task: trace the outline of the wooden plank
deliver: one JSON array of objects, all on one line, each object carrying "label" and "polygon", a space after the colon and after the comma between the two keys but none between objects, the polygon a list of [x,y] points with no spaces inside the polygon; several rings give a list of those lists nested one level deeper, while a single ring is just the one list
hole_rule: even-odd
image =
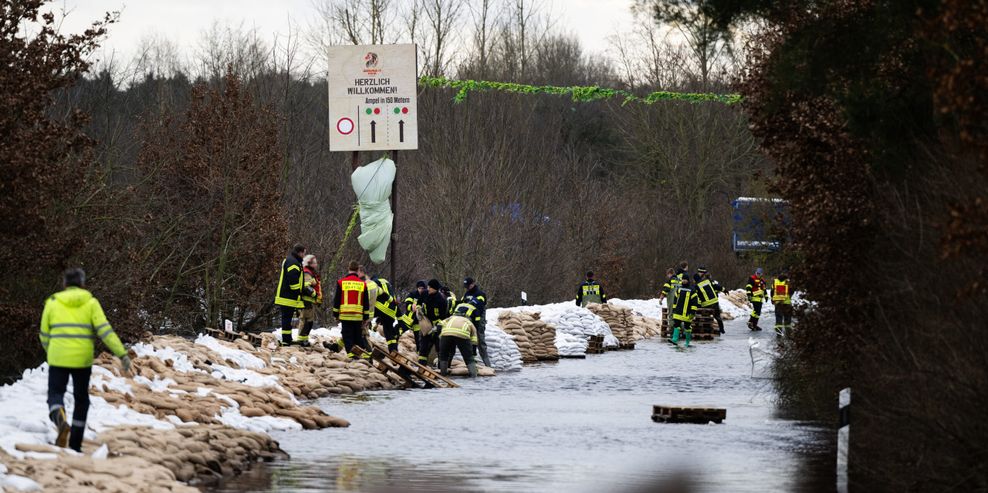
[{"label": "wooden plank", "polygon": [[652,421],[667,423],[694,423],[703,424],[711,422],[718,423],[722,423],[726,418],[726,409],[712,408],[674,407],[658,405],[653,405]]},{"label": "wooden plank", "polygon": [[455,388],[459,387],[455,382],[443,376],[424,365],[418,363],[397,352],[394,353],[388,352],[386,347],[375,343],[374,348],[374,353],[379,353],[381,357],[389,359],[393,362],[415,374],[415,376],[432,386],[438,388]]}]

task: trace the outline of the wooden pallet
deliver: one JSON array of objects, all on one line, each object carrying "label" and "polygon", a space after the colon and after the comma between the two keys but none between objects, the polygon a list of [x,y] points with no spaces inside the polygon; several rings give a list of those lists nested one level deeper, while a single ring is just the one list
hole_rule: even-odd
[{"label": "wooden pallet", "polygon": [[710,422],[721,423],[726,419],[726,409],[710,408],[675,407],[654,405],[653,408],[652,420],[656,422],[671,423],[684,423],[705,424]]},{"label": "wooden pallet", "polygon": [[589,354],[602,354],[605,352],[604,343],[604,336],[588,336],[588,345],[586,353]]},{"label": "wooden pallet", "polygon": [[222,330],[211,328],[205,328],[206,334],[211,336],[215,338],[229,341],[233,341],[242,338],[247,339],[249,334],[242,332],[229,332]]},{"label": "wooden pallet", "polygon": [[[429,388],[455,388],[460,387],[456,383],[428,367],[420,364],[398,352],[389,352],[385,345],[372,343],[371,359],[380,363],[379,369],[383,368],[386,372],[393,372],[407,382],[411,381],[415,388],[420,386],[415,380],[419,380],[423,383],[420,387]],[[359,346],[355,346],[352,352],[362,354],[366,353]]]},{"label": "wooden pallet", "polygon": [[560,354],[559,357],[561,359],[584,359],[586,358],[586,354],[574,355],[564,355]]},{"label": "wooden pallet", "polygon": [[616,348],[619,350],[634,350],[636,345],[635,343],[622,343]]}]

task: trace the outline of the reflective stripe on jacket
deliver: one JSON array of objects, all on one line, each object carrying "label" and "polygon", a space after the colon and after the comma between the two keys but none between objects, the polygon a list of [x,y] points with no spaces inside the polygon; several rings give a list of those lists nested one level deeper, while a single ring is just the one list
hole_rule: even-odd
[{"label": "reflective stripe on jacket", "polygon": [[719,298],[718,293],[720,286],[709,279],[704,279],[697,284],[697,294],[700,307],[706,307],[713,306],[719,303]]},{"label": "reflective stripe on jacket", "polygon": [[772,295],[772,301],[776,304],[791,304],[791,294],[789,290],[789,285],[788,280],[783,280],[775,279],[773,284]]},{"label": "reflective stripe on jacket", "polygon": [[456,315],[451,317],[443,323],[440,335],[442,337],[450,336],[470,340],[472,344],[476,345],[478,341],[476,328],[470,320],[466,317]]},{"label": "reflective stripe on jacket", "polygon": [[756,276],[750,276],[746,289],[747,294],[753,302],[759,302],[763,301],[765,283],[764,280]]},{"label": "reflective stripe on jacket", "polygon": [[89,291],[75,287],[70,287],[53,295],[46,301],[40,324],[40,340],[47,353],[47,361],[50,366],[70,368],[84,368],[92,366],[94,355],[94,341],[98,336],[116,356],[120,357],[126,354],[126,350],[108,322],[99,302]]},{"label": "reflective stripe on jacket", "polygon": [[321,303],[323,298],[320,275],[308,267],[303,268],[303,281],[304,285],[311,289],[311,295],[302,294],[301,298],[304,302],[313,303]]},{"label": "reflective stripe on jacket", "polygon": [[274,303],[281,306],[297,308],[303,308],[304,304],[302,300],[303,272],[302,272],[301,259],[293,255],[290,255],[283,261]]},{"label": "reflective stripe on jacket", "polygon": [[680,286],[676,295],[676,300],[673,313],[673,319],[682,321],[689,322],[693,320],[698,304],[698,295],[688,287]]},{"label": "reflective stripe on jacket", "polygon": [[362,321],[370,318],[372,314],[367,294],[368,289],[367,284],[354,273],[349,273],[348,275],[340,279],[337,283],[336,293],[334,297],[333,313],[340,321]]},{"label": "reflective stripe on jacket", "polygon": [[376,288],[375,308],[378,316],[385,316],[394,319],[397,317],[397,303],[393,295],[390,283],[384,278],[368,281],[368,288],[373,283]]}]

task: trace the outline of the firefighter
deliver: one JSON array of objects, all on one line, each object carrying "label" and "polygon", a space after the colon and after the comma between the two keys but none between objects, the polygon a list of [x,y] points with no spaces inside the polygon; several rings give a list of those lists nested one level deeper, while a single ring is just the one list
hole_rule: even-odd
[{"label": "firefighter", "polygon": [[448,313],[453,313],[454,310],[458,303],[458,300],[454,292],[446,285],[442,285],[440,292],[447,301]]},{"label": "firefighter", "polygon": [[472,348],[476,348],[478,341],[478,333],[469,316],[469,303],[461,303],[451,317],[443,323],[439,341],[439,363],[441,375],[448,375],[450,366],[456,351],[458,349],[469,370],[470,377],[477,377],[477,368]]},{"label": "firefighter", "polygon": [[[347,357],[354,358],[353,347],[358,346],[365,350],[369,350],[369,346],[363,336],[363,326],[370,318],[373,312],[368,297],[367,285],[359,276],[360,265],[354,260],[348,263],[348,274],[337,281],[336,291],[334,297],[333,314],[341,322],[342,330],[342,337]],[[362,356],[366,359],[370,356],[366,353]]]},{"label": "firefighter", "polygon": [[593,271],[586,272],[586,279],[578,288],[576,299],[576,305],[583,307],[590,303],[607,303],[607,297],[602,288],[599,282],[595,280]]},{"label": "firefighter", "polygon": [[705,267],[699,266],[695,278],[697,281],[695,288],[700,308],[707,308],[711,309],[714,318],[717,322],[720,334],[725,334],[724,324],[721,314],[721,310],[719,306],[719,293],[725,291],[722,287],[716,280],[712,280],[708,271]]},{"label": "firefighter", "polygon": [[302,262],[306,252],[305,246],[295,243],[282,265],[274,303],[279,306],[281,315],[281,339],[280,344],[283,346],[292,344],[292,320],[297,310],[304,307],[302,295],[313,295],[311,288],[304,286]]},{"label": "firefighter", "polygon": [[420,326],[416,310],[416,306],[424,304],[427,284],[423,279],[416,282],[416,288],[408,294],[403,301],[403,313],[398,319],[401,334],[409,330],[413,331],[416,349],[417,353],[421,344]]},{"label": "firefighter", "polygon": [[787,336],[792,325],[793,308],[791,298],[791,292],[788,273],[784,271],[780,276],[773,281],[772,295],[772,299],[775,309],[775,330],[778,337]]},{"label": "firefighter", "polygon": [[676,296],[676,303],[673,310],[673,319],[674,317],[673,332],[671,342],[677,345],[681,334],[685,335],[685,343],[684,347],[689,347],[692,336],[692,324],[698,305],[698,294],[692,290],[690,277],[684,277],[681,281]]},{"label": "firefighter", "polygon": [[421,335],[419,351],[419,362],[427,365],[432,348],[438,349],[439,335],[441,328],[441,321],[449,317],[448,303],[448,299],[443,296],[440,291],[442,286],[437,279],[431,279],[427,284],[427,293],[425,297],[424,304],[420,305],[423,310],[422,315],[430,321],[433,327],[432,331],[428,334]]},{"label": "firefighter", "polygon": [[472,277],[467,277],[463,279],[463,284],[466,291],[463,298],[464,302],[469,304],[472,309],[469,315],[472,322],[476,330],[478,342],[476,347],[485,366],[491,367],[491,364],[485,339],[487,295],[481,290]]},{"label": "firefighter", "polygon": [[382,327],[388,346],[389,352],[397,352],[398,348],[398,344],[399,330],[396,324],[398,306],[393,294],[393,289],[390,283],[384,278],[379,276],[373,277],[367,277],[362,268],[359,274],[367,282],[369,290],[373,293],[374,309],[374,314],[377,321]]},{"label": "firefighter", "polygon": [[670,294],[673,289],[673,285],[675,273],[675,270],[671,268],[668,268],[665,275],[666,279],[659,294],[660,306],[662,300],[668,298]]},{"label": "firefighter", "polygon": [[678,263],[672,278],[669,280],[670,288],[666,305],[668,309],[668,326],[671,327],[675,325],[675,321],[672,308],[676,306],[676,300],[682,280],[688,277],[688,263],[685,259]]},{"label": "firefighter", "polygon": [[306,255],[303,259],[303,286],[308,289],[302,296],[303,307],[300,311],[300,328],[297,339],[298,346],[306,347],[310,346],[309,341],[309,335],[314,325],[317,306],[322,304],[323,298],[321,279],[319,272],[318,259],[313,255]]},{"label": "firefighter", "polygon": [[[81,451],[90,401],[88,391],[94,356],[94,342],[98,337],[121,361],[124,373],[129,373],[131,362],[126,350],[108,322],[99,302],[85,287],[85,274],[82,269],[72,268],[63,273],[63,290],[50,296],[45,303],[40,323],[40,341],[46,352],[46,360],[48,364],[48,395],[49,417],[57,429],[56,446]],[[68,420],[64,405],[64,397],[70,376],[73,383],[74,406],[71,424]]]},{"label": "firefighter", "polygon": [[765,282],[763,277],[763,269],[759,267],[751,277],[750,275],[746,288],[747,300],[752,304],[752,311],[748,322],[748,326],[751,331],[758,331],[762,330],[758,325],[765,293]]}]

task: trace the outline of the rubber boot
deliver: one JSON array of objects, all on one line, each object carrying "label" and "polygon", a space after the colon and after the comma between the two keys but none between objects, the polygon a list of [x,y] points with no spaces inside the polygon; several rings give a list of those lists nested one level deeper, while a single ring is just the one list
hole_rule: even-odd
[{"label": "rubber boot", "polygon": [[690,343],[692,335],[692,330],[686,330],[685,333],[685,342],[684,347],[688,348],[690,345]]},{"label": "rubber boot", "polygon": [[674,328],[674,329],[671,341],[674,344],[678,344],[679,339],[680,337],[680,333],[681,329],[678,327]]},{"label": "rubber boot", "polygon": [[72,425],[71,430],[69,442],[69,448],[77,452],[81,452],[85,429],[85,426],[80,426]]},{"label": "rubber boot", "polygon": [[443,376],[448,376],[450,372],[449,371],[449,362],[445,361],[439,361],[440,374]]},{"label": "rubber boot", "polygon": [[64,448],[68,445],[69,439],[70,429],[65,410],[63,406],[58,406],[54,409],[52,409],[49,416],[51,421],[56,425],[57,432],[58,432],[55,444],[59,447]]},{"label": "rubber boot", "polygon": [[475,379],[478,375],[478,371],[477,366],[475,361],[472,361],[467,364],[469,372],[470,377]]}]

